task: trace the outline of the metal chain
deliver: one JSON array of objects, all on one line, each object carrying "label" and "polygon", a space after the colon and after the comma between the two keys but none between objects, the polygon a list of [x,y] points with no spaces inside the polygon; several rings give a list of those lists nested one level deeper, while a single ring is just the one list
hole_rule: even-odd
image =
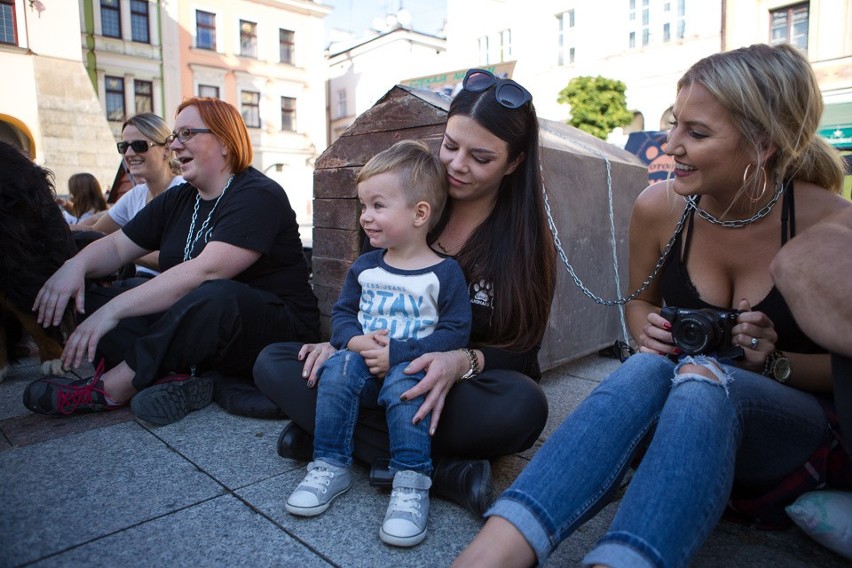
[{"label": "metal chain", "polygon": [[[647,289],[655,278],[665,263],[667,257],[683,227],[693,205],[688,204],[679,220],[671,237],[664,248],[651,274],[645,279],[640,287],[629,295],[612,300],[605,299],[597,295],[585,286],[570,263],[560,241],[555,223],[553,219],[546,190],[543,185],[544,203],[549,226],[553,235],[558,254],[577,287],[588,297],[599,304],[607,306],[621,306],[634,299]],[[611,209],[610,214],[611,225],[614,229],[614,213]],[[617,263],[613,267],[617,272]],[[608,186],[611,192],[611,185]]]},{"label": "metal chain", "polygon": [[782,184],[779,183],[778,187],[772,199],[752,216],[746,219],[731,220],[721,221],[708,212],[698,206],[697,198],[695,196],[683,197],[689,207],[694,208],[699,216],[703,219],[713,224],[728,228],[742,228],[766,216],[770,213],[782,194]]},{"label": "metal chain", "polygon": [[[193,239],[193,233],[197,219],[200,202],[200,193],[196,195],[193,213],[189,230],[187,236],[187,240],[185,245],[183,261],[185,262],[189,260],[197,242],[204,233],[212,218],[213,214],[222,198],[234,179],[235,175],[233,173],[229,178],[223,190],[217,199],[207,217],[204,221]],[[207,238],[205,236],[205,243]]]}]

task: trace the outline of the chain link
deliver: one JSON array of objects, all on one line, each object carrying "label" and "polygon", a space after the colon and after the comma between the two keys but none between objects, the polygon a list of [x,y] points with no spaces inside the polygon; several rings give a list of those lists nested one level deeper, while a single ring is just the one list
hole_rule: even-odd
[{"label": "chain link", "polygon": [[[640,287],[629,295],[612,300],[605,299],[597,295],[585,286],[568,259],[558,235],[558,231],[554,222],[546,190],[543,184],[544,203],[549,226],[553,235],[558,254],[575,284],[585,295],[600,305],[611,306],[623,305],[637,297],[648,288],[663,266],[669,253],[682,229],[693,205],[688,203],[676,226],[672,236],[664,248],[651,274],[645,279]],[[614,215],[610,215],[611,226],[614,227]],[[613,266],[617,270],[617,263]]]},{"label": "chain link", "polygon": [[772,199],[752,216],[746,219],[730,220],[721,221],[708,212],[698,206],[698,201],[696,196],[684,197],[684,199],[687,203],[689,208],[694,208],[699,216],[703,219],[713,224],[728,228],[741,228],[761,219],[769,214],[782,194],[782,184],[779,183],[778,187]]}]

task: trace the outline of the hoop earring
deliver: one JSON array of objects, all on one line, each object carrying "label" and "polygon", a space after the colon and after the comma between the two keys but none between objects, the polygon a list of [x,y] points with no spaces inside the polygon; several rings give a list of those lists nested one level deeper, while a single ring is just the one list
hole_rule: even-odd
[{"label": "hoop earring", "polygon": [[[747,197],[753,204],[758,202],[762,199],[765,194],[767,190],[767,186],[768,178],[764,167],[761,165],[760,171],[763,177],[763,181],[762,188],[759,194],[755,196],[749,195],[747,190],[746,193]],[[746,168],[743,175],[743,188],[745,189],[751,164],[749,163]]]}]

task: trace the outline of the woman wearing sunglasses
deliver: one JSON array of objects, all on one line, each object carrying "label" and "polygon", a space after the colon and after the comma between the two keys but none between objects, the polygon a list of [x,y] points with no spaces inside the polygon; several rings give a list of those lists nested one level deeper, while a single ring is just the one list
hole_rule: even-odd
[{"label": "woman wearing sunglasses", "polygon": [[[249,135],[238,109],[219,99],[189,98],[178,107],[174,132],[163,141],[175,154],[186,183],[160,194],[122,228],[83,249],[48,280],[37,296],[34,308],[42,325],[55,324],[70,299],[86,318],[68,338],[61,360],[67,368],[103,358],[107,368],[90,379],[76,380],[65,377],[48,377],[30,384],[24,394],[24,404],[34,412],[56,415],[101,411],[130,405],[136,416],[154,424],[168,424],[210,403],[214,392],[209,370],[232,376],[249,376],[254,360],[264,346],[277,341],[314,341],[318,339],[319,317],[317,302],[311,290],[294,212],[281,186],[250,166],[253,154]],[[85,279],[107,274],[153,250],[159,250],[162,273],[138,286],[126,290],[86,286]],[[163,150],[153,145],[147,152]]]},{"label": "woman wearing sunglasses", "polygon": [[[122,141],[117,143],[117,150],[122,155],[125,168],[138,183],[119,198],[117,202],[93,223],[77,228],[109,234],[119,230],[154,198],[170,187],[184,183],[171,150],[164,143],[171,132],[165,121],[160,117],[152,113],[141,113],[126,120],[122,127]],[[159,268],[158,251],[154,251],[136,260],[136,276],[147,278],[157,275]]]},{"label": "woman wearing sunglasses", "polygon": [[[543,566],[554,549],[613,499],[632,463],[636,467],[606,534],[582,560],[583,566],[636,567],[689,566],[726,511],[741,521],[779,529],[791,524],[784,508],[805,492],[825,486],[844,489],[852,488],[852,468],[833,423],[829,356],[800,329],[770,275],[770,263],[785,242],[850,204],[838,194],[844,180],[840,155],[816,134],[824,103],[814,73],[802,51],[787,44],[757,45],[708,56],[692,66],[678,82],[666,152],[676,165],[671,179],[647,187],[636,200],[630,225],[630,289],[637,290],[662,259],[661,275],[626,305],[627,325],[640,349],[606,379],[567,417],[487,514],[486,525],[453,566]],[[701,348],[703,337],[711,337],[724,316],[728,333],[709,349]],[[679,308],[704,311],[682,327],[669,311]]]},{"label": "woman wearing sunglasses", "polygon": [[[554,287],[555,252],[544,211],[539,167],[538,122],[529,92],[516,82],[497,78],[486,70],[469,70],[458,95],[452,101],[439,155],[449,178],[449,200],[442,217],[428,238],[435,252],[458,260],[468,281],[473,320],[469,349],[427,354],[412,361],[410,372],[427,371],[423,379],[403,396],[427,396],[415,419],[431,415],[433,466],[433,492],[481,514],[490,502],[490,459],[525,450],[538,438],[547,418],[547,400],[536,382],[541,378],[536,356],[547,324]],[[292,419],[280,436],[278,451],[283,457],[311,460],[318,371],[333,349],[329,344],[281,344],[268,347],[260,356],[254,370],[256,385]],[[384,410],[361,407],[353,454],[362,463],[374,466],[370,478],[375,485],[392,478],[380,464],[390,453]]]}]

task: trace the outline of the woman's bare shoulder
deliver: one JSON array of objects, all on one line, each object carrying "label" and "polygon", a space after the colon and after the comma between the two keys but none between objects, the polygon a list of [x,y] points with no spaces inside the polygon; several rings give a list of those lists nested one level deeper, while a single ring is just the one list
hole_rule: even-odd
[{"label": "woman's bare shoulder", "polygon": [[685,206],[685,200],[671,190],[667,181],[663,181],[648,185],[635,200],[633,215],[634,219],[657,223],[673,218],[679,218]]}]

